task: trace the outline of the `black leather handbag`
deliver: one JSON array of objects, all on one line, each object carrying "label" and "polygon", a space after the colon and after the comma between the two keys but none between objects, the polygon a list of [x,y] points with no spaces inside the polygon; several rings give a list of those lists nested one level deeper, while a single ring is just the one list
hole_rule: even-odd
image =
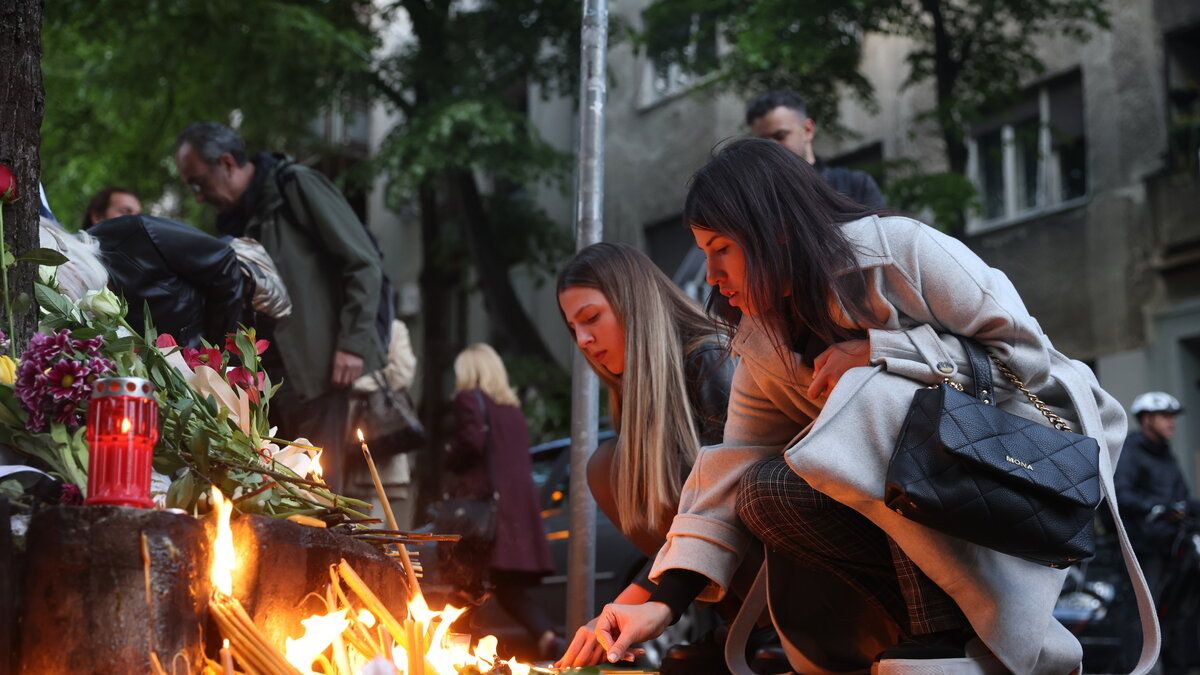
[{"label": "black leather handbag", "polygon": [[476,389],[476,397],[484,424],[485,434],[482,453],[493,492],[487,499],[450,498],[447,494],[441,500],[430,505],[427,510],[427,514],[434,526],[434,532],[445,534],[458,534],[462,536],[462,542],[490,545],[494,542],[498,517],[499,494],[496,490],[495,474],[492,465],[492,454],[488,447],[490,439],[490,425],[487,420],[487,406],[481,393]]},{"label": "black leather handbag", "polygon": [[[1066,567],[1093,557],[1093,516],[1101,500],[1098,444],[1095,439],[1072,432],[1010,369],[975,340],[959,337],[969,358],[974,384],[972,393],[948,379],[938,385],[917,390],[889,466],[884,503],[898,513],[934,529],[998,551],[1052,567]],[[1051,427],[1008,413],[995,405],[991,363],[1049,420]]]}]

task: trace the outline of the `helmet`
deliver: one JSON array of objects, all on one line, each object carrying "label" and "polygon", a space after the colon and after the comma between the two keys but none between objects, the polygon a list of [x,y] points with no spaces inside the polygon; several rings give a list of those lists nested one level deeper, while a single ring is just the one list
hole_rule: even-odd
[{"label": "helmet", "polygon": [[1144,413],[1160,413],[1178,414],[1184,411],[1179,401],[1174,397],[1164,392],[1155,391],[1142,394],[1135,398],[1131,407],[1131,412],[1134,416]]}]

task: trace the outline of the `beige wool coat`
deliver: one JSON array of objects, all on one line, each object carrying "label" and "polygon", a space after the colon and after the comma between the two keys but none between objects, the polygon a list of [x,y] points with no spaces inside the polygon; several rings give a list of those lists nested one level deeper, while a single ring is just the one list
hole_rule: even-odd
[{"label": "beige wool coat", "polygon": [[[781,359],[765,326],[750,317],[743,318],[731,347],[740,358],[734,377],[723,444],[702,449],[682,492],[679,512],[652,569],[652,580],[671,568],[694,570],[712,580],[701,599],[721,598],[747,547],[757,544],[735,514],[736,493],[741,477],[752,464],[782,453],[790,467],[815,488],[861,513],[884,531],[937,584],[955,599],[980,637],[1009,670],[1018,673],[1068,673],[1077,667],[1083,654],[1079,642],[1051,615],[1066,573],[947,536],[893,513],[882,503],[887,468],[915,389],[950,378],[966,383],[967,360],[953,333],[972,337],[987,345],[1075,430],[1096,438],[1101,446],[1101,474],[1112,495],[1112,474],[1127,427],[1122,407],[1100,387],[1090,369],[1056,351],[1003,272],[989,267],[962,243],[910,218],[872,216],[843,225],[866,275],[878,323],[869,330],[872,366],[847,370],[827,400],[811,400],[805,395],[813,373],[794,352]],[[993,373],[998,406],[1015,414],[1045,422],[1036,409],[997,372]]]}]

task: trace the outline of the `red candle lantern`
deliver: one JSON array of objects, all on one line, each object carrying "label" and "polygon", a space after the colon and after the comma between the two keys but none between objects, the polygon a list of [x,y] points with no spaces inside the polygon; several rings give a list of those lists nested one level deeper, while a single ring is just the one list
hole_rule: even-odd
[{"label": "red candle lantern", "polygon": [[154,387],[148,380],[130,377],[99,378],[94,384],[87,415],[87,436],[89,447],[88,504],[106,504],[150,508],[153,503],[149,495],[153,449],[158,439],[158,407],[153,395]]}]

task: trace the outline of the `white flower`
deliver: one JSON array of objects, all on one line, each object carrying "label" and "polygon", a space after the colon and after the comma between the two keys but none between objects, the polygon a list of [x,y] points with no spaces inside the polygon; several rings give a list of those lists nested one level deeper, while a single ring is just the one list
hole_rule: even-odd
[{"label": "white flower", "polygon": [[114,318],[123,315],[124,311],[121,299],[107,287],[98,291],[94,290],[88,291],[84,297],[79,300],[78,307],[92,317],[101,317]]},{"label": "white flower", "polygon": [[38,272],[39,282],[46,286],[54,289],[58,289],[56,276],[57,274],[57,267],[52,266],[38,265]]}]

